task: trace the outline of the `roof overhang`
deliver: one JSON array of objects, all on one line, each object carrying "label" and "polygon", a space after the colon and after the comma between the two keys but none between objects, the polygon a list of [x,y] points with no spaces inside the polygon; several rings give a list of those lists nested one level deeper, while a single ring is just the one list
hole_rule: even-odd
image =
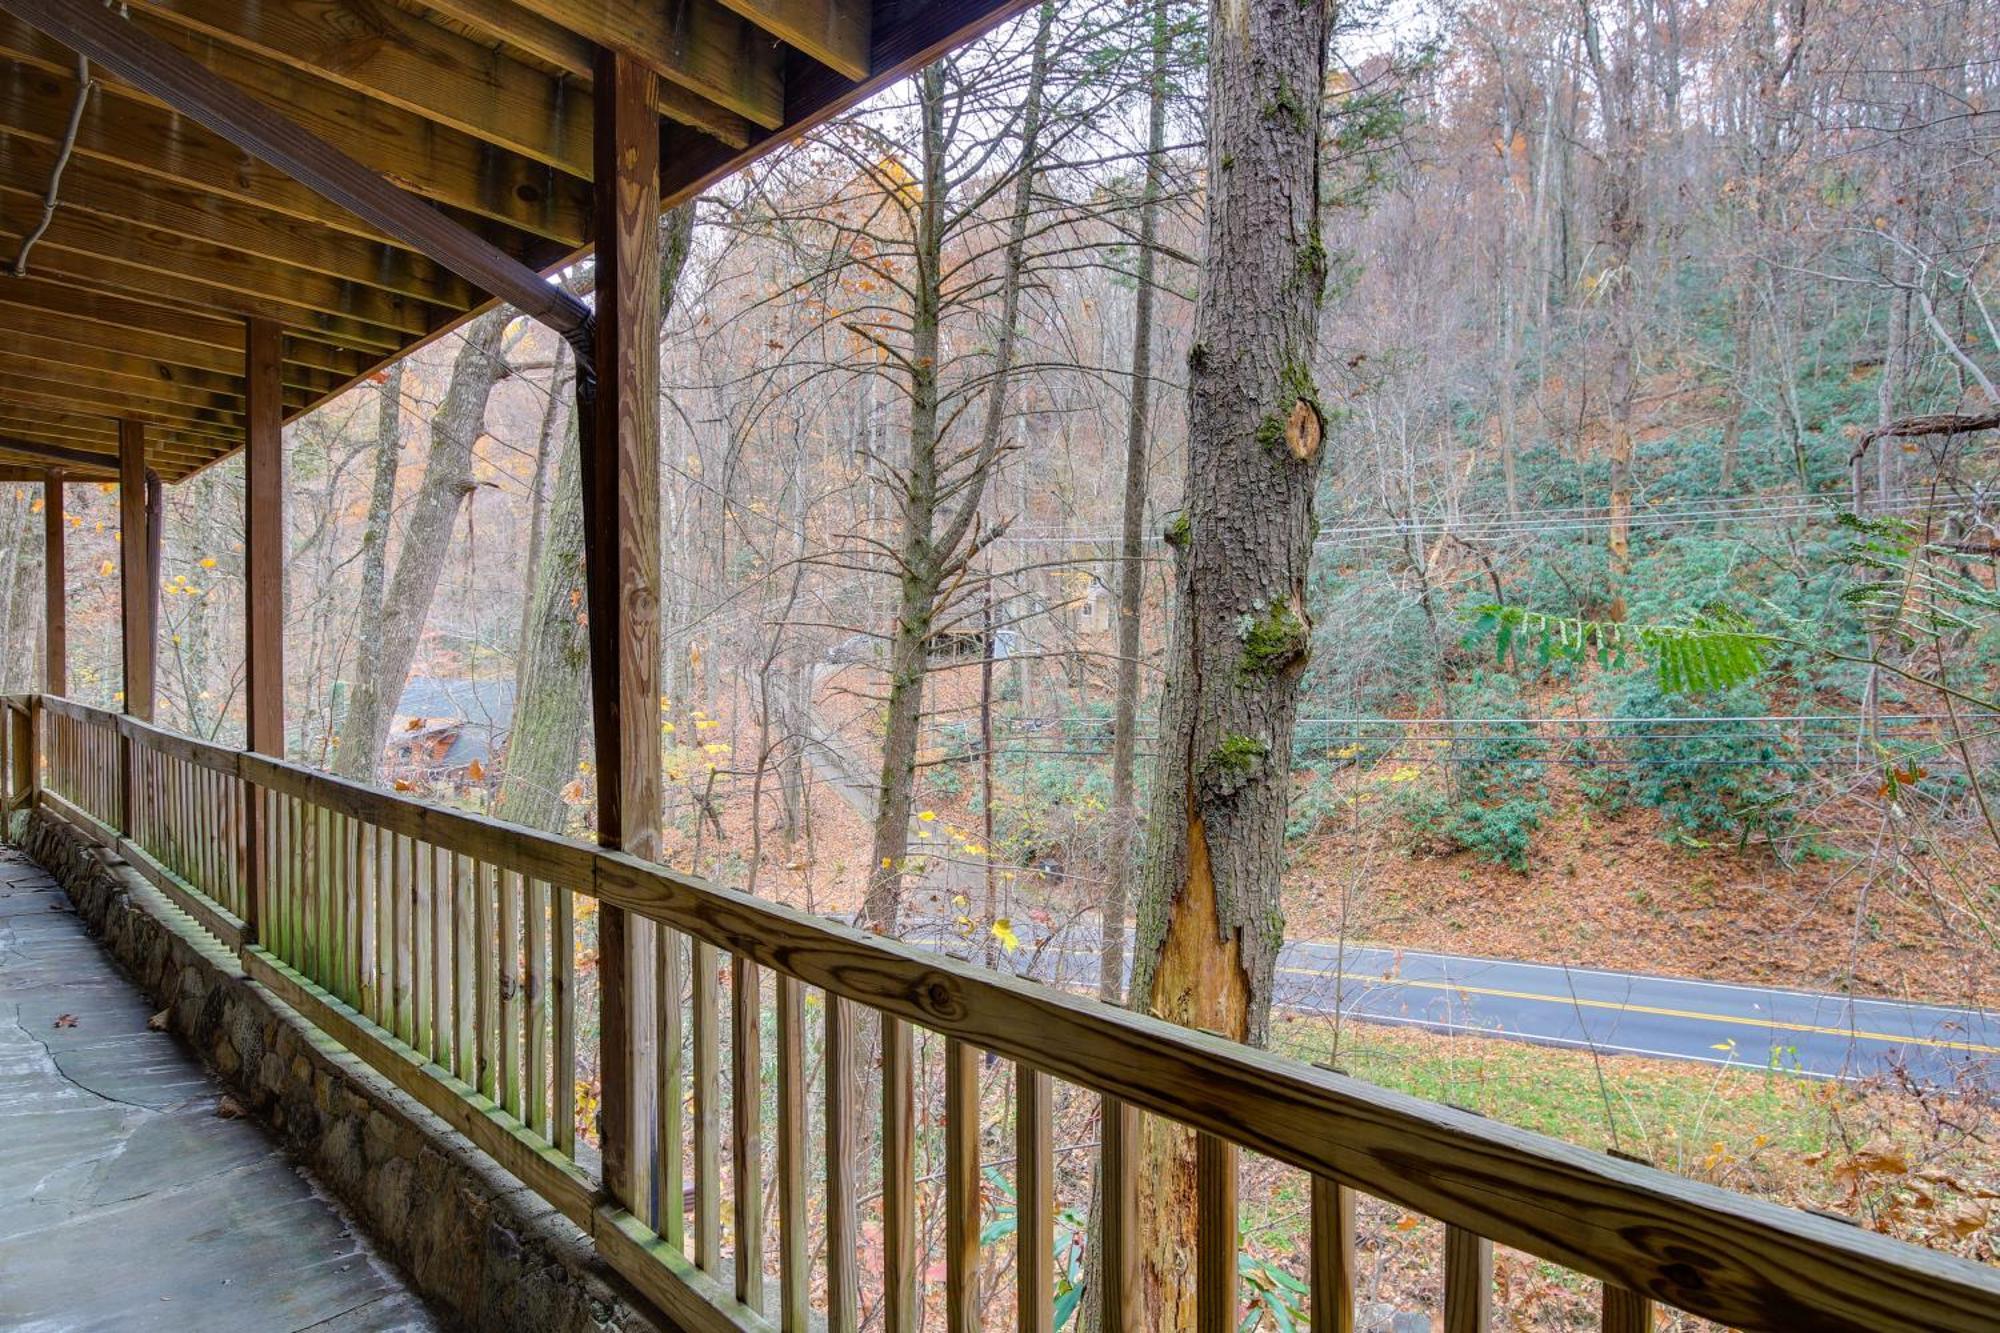
[{"label": "roof overhang", "polygon": [[[59,467],[76,476],[114,475],[120,419],[146,422],[147,465],[172,482],[234,451],[243,441],[245,320],[267,318],[282,328],[283,413],[289,421],[512,292],[505,270],[547,275],[579,259],[593,244],[593,73],[602,50],[619,50],[658,74],[663,203],[671,207],[1025,7],[1026,0],[382,0],[306,5],[279,0],[129,0],[122,10],[86,0],[0,0],[0,470]],[[365,169],[361,191],[347,191],[242,129],[245,118]],[[24,239],[40,224],[51,177],[66,150],[55,209],[18,278],[11,271]],[[482,266],[414,240],[410,225],[460,237]],[[79,49],[95,51],[90,92],[81,97]]]}]

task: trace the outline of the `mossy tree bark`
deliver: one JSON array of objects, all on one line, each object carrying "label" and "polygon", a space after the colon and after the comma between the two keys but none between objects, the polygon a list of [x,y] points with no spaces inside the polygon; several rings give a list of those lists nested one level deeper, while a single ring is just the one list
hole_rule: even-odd
[{"label": "mossy tree bark", "polygon": [[[1189,438],[1185,509],[1167,531],[1176,562],[1176,605],[1136,920],[1132,1005],[1167,1020],[1260,1044],[1266,1039],[1276,959],[1283,928],[1279,889],[1298,685],[1311,645],[1305,594],[1325,426],[1312,372],[1328,261],[1319,230],[1321,111],[1332,8],[1296,0],[1213,0],[1210,8],[1207,261],[1201,275],[1189,369]],[[1140,1218],[1139,1295],[1146,1328],[1195,1327],[1196,1157],[1190,1134],[1148,1117],[1139,1168],[1152,1202]]]}]

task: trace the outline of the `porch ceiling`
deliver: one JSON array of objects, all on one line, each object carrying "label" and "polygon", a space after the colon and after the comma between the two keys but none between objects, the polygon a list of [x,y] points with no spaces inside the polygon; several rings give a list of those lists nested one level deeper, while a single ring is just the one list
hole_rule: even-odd
[{"label": "porch ceiling", "polygon": [[[244,439],[244,319],[266,317],[283,328],[283,410],[288,421],[490,305],[490,294],[95,64],[51,222],[17,278],[13,262],[36,222],[78,98],[78,57],[0,3],[0,470],[59,465],[74,477],[115,479],[118,419],[145,421],[149,467],[173,482],[236,450]],[[659,74],[663,199],[669,207],[1024,6],[1022,0],[168,0],[129,0],[126,21],[538,271],[553,271],[587,252],[593,237],[592,73],[600,45],[635,57]]]}]

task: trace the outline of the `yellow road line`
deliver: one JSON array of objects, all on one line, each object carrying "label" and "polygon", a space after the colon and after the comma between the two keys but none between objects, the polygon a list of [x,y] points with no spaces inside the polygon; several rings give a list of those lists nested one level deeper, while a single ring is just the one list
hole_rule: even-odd
[{"label": "yellow road line", "polygon": [[1294,975],[1323,978],[1336,976],[1343,980],[1381,985],[1419,988],[1603,1010],[1677,1018],[1750,1027],[1765,1030],[1781,1030],[1986,1054],[2000,1055],[2000,1046],[1917,1036],[1905,1036],[1818,1025],[1599,1000],[1474,986],[1435,980],[1407,979],[1375,974],[1323,971],[1306,968],[1282,967],[1278,971]]}]

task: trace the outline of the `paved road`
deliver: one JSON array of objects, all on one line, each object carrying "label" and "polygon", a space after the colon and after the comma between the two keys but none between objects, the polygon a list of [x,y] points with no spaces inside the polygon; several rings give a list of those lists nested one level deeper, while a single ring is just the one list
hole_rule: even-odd
[{"label": "paved road", "polygon": [[[1552,1045],[1758,1069],[1772,1068],[1818,1078],[1862,1078],[1903,1074],[1928,1086],[1958,1086],[2000,1092],[2000,1012],[1601,970],[1295,940],[1281,952],[1275,1002],[1288,1010]],[[1097,975],[1095,942],[1043,943],[1037,975],[1071,985],[1093,985]]]}]

